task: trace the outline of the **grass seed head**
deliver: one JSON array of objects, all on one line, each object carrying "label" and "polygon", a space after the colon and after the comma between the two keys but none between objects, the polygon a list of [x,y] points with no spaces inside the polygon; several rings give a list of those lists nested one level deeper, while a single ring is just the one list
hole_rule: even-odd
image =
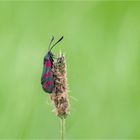
[{"label": "grass seed head", "polygon": [[65,58],[63,54],[60,54],[56,61],[55,63],[54,61],[53,70],[52,68],[54,75],[54,88],[52,94],[50,95],[51,97],[51,99],[55,107],[56,115],[60,117],[61,118],[66,118],[66,117],[69,113],[69,103],[67,91],[67,78],[66,67]]}]

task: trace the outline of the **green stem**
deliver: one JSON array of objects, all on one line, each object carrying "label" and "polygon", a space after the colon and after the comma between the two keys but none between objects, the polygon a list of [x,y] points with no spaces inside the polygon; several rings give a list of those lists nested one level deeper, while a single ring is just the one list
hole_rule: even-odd
[{"label": "green stem", "polygon": [[64,130],[65,122],[64,118],[61,118],[61,140],[64,140]]}]

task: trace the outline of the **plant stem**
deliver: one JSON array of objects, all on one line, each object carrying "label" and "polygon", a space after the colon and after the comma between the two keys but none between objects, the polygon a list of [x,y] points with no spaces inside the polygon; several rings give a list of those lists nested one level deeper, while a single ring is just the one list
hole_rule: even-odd
[{"label": "plant stem", "polygon": [[64,120],[65,122],[64,118],[61,118],[61,140],[64,140],[64,129],[65,123]]}]

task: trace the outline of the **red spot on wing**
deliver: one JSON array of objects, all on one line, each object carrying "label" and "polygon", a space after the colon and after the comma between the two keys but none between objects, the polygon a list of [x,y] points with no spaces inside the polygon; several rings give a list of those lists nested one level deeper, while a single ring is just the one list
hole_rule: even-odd
[{"label": "red spot on wing", "polygon": [[52,64],[50,60],[47,60],[45,64],[46,68],[48,68],[52,66]]},{"label": "red spot on wing", "polygon": [[46,90],[47,89],[49,85],[53,85],[53,82],[51,81],[46,82],[43,86]]},{"label": "red spot on wing", "polygon": [[48,71],[48,72],[44,74],[43,78],[45,79],[50,76],[52,76],[52,72],[50,71]]}]

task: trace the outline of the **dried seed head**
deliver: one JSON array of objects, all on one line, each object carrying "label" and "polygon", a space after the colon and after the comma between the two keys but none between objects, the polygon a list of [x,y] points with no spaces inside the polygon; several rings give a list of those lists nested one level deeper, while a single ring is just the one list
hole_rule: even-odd
[{"label": "dried seed head", "polygon": [[57,59],[55,63],[54,61],[53,70],[52,68],[54,75],[54,88],[52,93],[51,95],[50,93],[51,99],[55,107],[56,112],[57,116],[59,116],[61,118],[66,118],[66,117],[69,113],[69,103],[67,91],[67,83],[66,70],[66,66],[65,59],[64,55],[60,54],[60,55]]}]

